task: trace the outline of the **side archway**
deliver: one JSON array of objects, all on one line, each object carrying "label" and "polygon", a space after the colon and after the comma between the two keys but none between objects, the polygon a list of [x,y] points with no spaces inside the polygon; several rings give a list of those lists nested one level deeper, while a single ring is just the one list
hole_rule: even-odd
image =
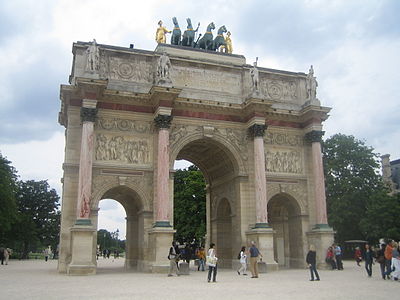
[{"label": "side archway", "polygon": [[271,198],[268,203],[268,218],[269,223],[276,233],[274,236],[274,257],[275,259],[281,267],[286,267],[295,268],[304,266],[303,240],[302,219],[301,208],[297,200],[287,193],[278,193]]}]

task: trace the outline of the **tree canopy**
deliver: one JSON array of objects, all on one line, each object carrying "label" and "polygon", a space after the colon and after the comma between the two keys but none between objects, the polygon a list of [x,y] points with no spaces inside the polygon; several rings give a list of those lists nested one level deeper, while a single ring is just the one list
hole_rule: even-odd
[{"label": "tree canopy", "polygon": [[190,166],[189,168],[182,170],[176,170],[174,178],[174,227],[177,231],[176,235],[176,239],[180,241],[190,241],[195,238],[200,241],[206,234],[206,202],[205,183],[204,178],[200,170],[195,166]]},{"label": "tree canopy", "polygon": [[353,239],[370,239],[371,242],[391,234],[390,229],[388,232],[388,227],[392,227],[394,223],[389,224],[383,222],[381,227],[373,229],[371,225],[382,219],[391,220],[394,216],[392,211],[387,212],[391,217],[386,216],[382,210],[382,205],[392,208],[396,206],[394,197],[390,197],[379,173],[379,165],[378,156],[372,147],[366,146],[364,142],[357,139],[355,137],[342,134],[336,134],[326,140],[323,145],[324,169],[325,173],[328,216],[329,222],[337,233],[336,239],[340,242]]},{"label": "tree canopy", "polygon": [[16,216],[16,205],[15,198],[17,175],[15,168],[11,166],[11,162],[9,161],[0,153],[0,243],[4,241],[4,237],[5,233],[11,229],[12,224],[15,220]]}]

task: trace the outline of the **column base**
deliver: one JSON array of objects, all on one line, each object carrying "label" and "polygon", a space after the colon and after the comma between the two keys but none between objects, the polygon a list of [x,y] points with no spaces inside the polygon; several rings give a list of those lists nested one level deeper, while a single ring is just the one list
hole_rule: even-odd
[{"label": "column base", "polygon": [[149,260],[150,260],[150,272],[155,273],[168,273],[170,264],[168,258],[168,254],[173,240],[173,236],[176,231],[171,227],[167,227],[163,226],[161,227],[156,227],[152,228],[149,232],[149,249],[152,249]]},{"label": "column base", "polygon": [[325,260],[328,247],[332,245],[334,241],[334,230],[326,224],[316,224],[316,226],[310,231],[306,233],[308,240],[309,246],[314,245],[316,250],[317,256],[317,267],[320,269],[329,269],[332,267],[326,263]]},{"label": "column base", "polygon": [[256,223],[254,229],[261,228],[273,228],[269,226],[269,223]]},{"label": "column base", "polygon": [[82,225],[74,225],[71,229],[71,261],[67,268],[67,275],[91,275],[96,274],[96,260],[93,247],[95,230],[94,226]]},{"label": "column base", "polygon": [[[277,271],[279,268],[278,263],[274,259],[274,241],[273,237],[276,232],[270,227],[269,227],[268,223],[258,223],[263,224],[262,226],[268,225],[268,227],[257,227],[257,225],[251,230],[246,232],[247,240],[247,244],[250,245],[253,240],[256,244],[256,246],[259,250],[263,257],[262,260],[266,263],[266,268],[265,272]],[[259,269],[260,273],[264,270]]]}]

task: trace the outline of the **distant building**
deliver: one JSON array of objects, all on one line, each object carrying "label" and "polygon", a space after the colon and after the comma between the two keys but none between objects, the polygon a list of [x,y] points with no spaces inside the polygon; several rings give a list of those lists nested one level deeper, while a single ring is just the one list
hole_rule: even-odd
[{"label": "distant building", "polygon": [[382,174],[384,182],[386,182],[391,190],[391,194],[398,193],[400,193],[400,159],[394,160],[395,161],[390,161],[390,155],[388,154],[384,154],[386,155],[381,156],[382,162]]}]

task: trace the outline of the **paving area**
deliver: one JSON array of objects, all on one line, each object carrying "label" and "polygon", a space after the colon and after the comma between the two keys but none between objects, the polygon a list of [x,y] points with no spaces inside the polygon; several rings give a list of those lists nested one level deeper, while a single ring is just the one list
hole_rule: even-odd
[{"label": "paving area", "polygon": [[373,265],[373,276],[368,279],[364,267],[357,267],[353,261],[344,262],[344,271],[319,270],[321,281],[309,282],[309,271],[305,269],[297,269],[283,270],[260,275],[259,279],[252,279],[248,276],[239,275],[231,270],[218,270],[217,283],[207,283],[207,272],[199,272],[192,266],[190,276],[168,277],[164,274],[153,274],[123,271],[123,259],[106,259],[100,258],[98,262],[98,274],[93,276],[67,276],[56,271],[57,264],[55,260],[46,262],[42,260],[18,261],[11,260],[9,265],[0,265],[0,299],[152,299],[263,299],[274,300],[297,299],[317,300],[328,299],[362,300],[397,299],[400,289],[400,282],[381,279],[379,265]]}]

